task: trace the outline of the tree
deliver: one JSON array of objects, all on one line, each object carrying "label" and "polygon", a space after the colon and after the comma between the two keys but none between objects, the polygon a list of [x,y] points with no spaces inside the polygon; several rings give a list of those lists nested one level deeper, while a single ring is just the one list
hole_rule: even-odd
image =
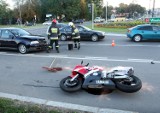
[{"label": "tree", "polygon": [[12,11],[8,8],[8,6],[6,2],[2,0],[0,0],[0,24],[10,24],[11,22],[12,15]]},{"label": "tree", "polygon": [[[37,16],[37,14],[39,18],[40,14],[40,10],[39,12],[40,5],[40,1],[38,0],[14,0],[15,2],[15,6],[16,6],[14,10],[15,17],[19,18],[23,18],[22,19],[23,22],[28,21],[32,21],[35,15]],[[16,13],[17,12],[19,13]]]},{"label": "tree", "polygon": [[137,17],[139,13],[141,15],[145,13],[146,11],[147,10],[143,7],[137,4],[132,4],[134,3],[130,4],[129,5],[127,9],[127,13],[128,12],[130,17]]},{"label": "tree", "polygon": [[[113,6],[109,5],[111,6],[108,6],[107,11],[107,18],[110,18],[113,13],[112,10],[113,10]],[[106,7],[104,7],[103,10],[103,17],[106,17]]]},{"label": "tree", "polygon": [[87,3],[92,3],[93,1],[94,5],[94,16],[102,16],[103,18],[103,7],[102,3],[103,5],[103,0],[87,0]]},{"label": "tree", "polygon": [[120,2],[119,7],[116,7],[116,11],[118,14],[121,13],[129,13],[127,11],[128,5],[123,3],[121,3]]}]

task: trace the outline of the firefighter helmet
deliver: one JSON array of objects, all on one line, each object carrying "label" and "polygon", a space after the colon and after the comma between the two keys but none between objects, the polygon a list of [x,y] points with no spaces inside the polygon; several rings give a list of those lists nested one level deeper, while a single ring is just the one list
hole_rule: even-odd
[{"label": "firefighter helmet", "polygon": [[74,25],[73,22],[68,22],[70,23],[67,25],[72,26]]}]

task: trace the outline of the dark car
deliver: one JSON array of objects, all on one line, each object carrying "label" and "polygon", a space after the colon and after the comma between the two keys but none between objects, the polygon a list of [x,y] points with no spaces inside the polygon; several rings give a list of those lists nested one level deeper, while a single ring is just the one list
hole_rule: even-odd
[{"label": "dark car", "polygon": [[63,28],[64,27],[69,26],[66,24],[62,23],[58,23],[56,24],[59,29]]},{"label": "dark car", "polygon": [[78,20],[74,20],[73,23],[76,24],[81,24],[85,21],[82,19],[76,19]]},{"label": "dark car", "polygon": [[142,24],[144,25],[138,25],[134,27],[128,29],[127,33],[127,37],[136,42],[139,42],[143,40],[159,39],[160,39],[160,26],[147,24]]},{"label": "dark car", "polygon": [[[92,30],[89,28],[82,25],[75,26],[78,28],[78,29],[80,33],[81,39],[82,40],[86,40],[97,41],[105,38],[105,32],[100,31]],[[71,38],[71,33],[72,35],[71,28],[70,26],[67,26],[63,28],[60,30],[61,35],[60,36],[60,40],[64,40],[62,41],[69,39],[67,38]]]},{"label": "dark car", "polygon": [[22,29],[18,28],[0,28],[0,48],[11,49],[17,49],[20,53],[24,54],[28,52],[28,51],[35,50],[41,50],[46,48],[47,44],[45,38],[46,37],[37,36],[33,35],[26,31]]}]

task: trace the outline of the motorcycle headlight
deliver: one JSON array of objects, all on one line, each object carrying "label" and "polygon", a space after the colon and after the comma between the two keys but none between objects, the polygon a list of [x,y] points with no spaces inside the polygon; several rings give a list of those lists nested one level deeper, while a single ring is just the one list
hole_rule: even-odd
[{"label": "motorcycle headlight", "polygon": [[37,41],[31,41],[31,45],[38,44],[40,43]]}]

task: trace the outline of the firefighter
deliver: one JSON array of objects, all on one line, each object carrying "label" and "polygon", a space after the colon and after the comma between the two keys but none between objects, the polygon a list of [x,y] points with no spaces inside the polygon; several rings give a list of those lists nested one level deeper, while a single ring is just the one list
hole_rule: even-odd
[{"label": "firefighter", "polygon": [[59,42],[58,44],[59,40],[58,37],[59,33],[59,29],[56,25],[57,21],[58,20],[54,19],[53,18],[51,26],[49,27],[48,34],[48,38],[50,41],[50,43],[49,47],[53,49],[53,44],[55,41],[55,48],[58,54],[59,52]]},{"label": "firefighter", "polygon": [[69,26],[71,26],[72,30],[72,39],[74,42],[74,48],[78,48],[79,51],[80,47],[80,36],[79,31],[75,26],[73,23],[74,22],[69,22]]}]

